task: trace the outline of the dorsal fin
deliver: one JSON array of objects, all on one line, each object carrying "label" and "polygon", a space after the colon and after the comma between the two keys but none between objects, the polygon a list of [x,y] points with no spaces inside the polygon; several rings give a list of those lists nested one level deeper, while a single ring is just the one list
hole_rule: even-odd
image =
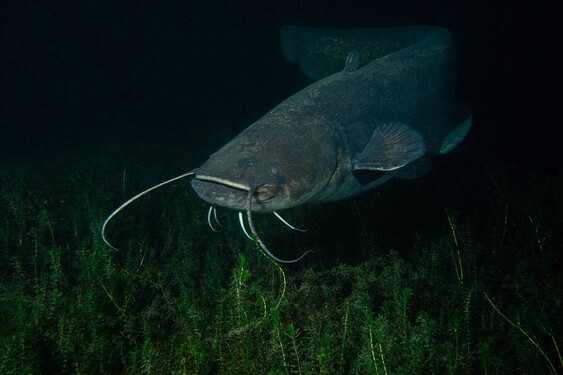
[{"label": "dorsal fin", "polygon": [[343,72],[353,72],[357,70],[362,64],[362,57],[360,52],[357,49],[353,49],[347,56],[343,70]]},{"label": "dorsal fin", "polygon": [[351,50],[357,49],[361,54],[364,63],[368,63],[375,59],[397,51],[413,44],[423,38],[440,33],[439,28],[426,26],[417,26],[393,28],[353,29],[339,29],[291,26],[287,25],[281,27],[281,47],[284,57],[291,63],[298,63],[303,74],[311,80],[316,81],[342,70],[342,63]]}]

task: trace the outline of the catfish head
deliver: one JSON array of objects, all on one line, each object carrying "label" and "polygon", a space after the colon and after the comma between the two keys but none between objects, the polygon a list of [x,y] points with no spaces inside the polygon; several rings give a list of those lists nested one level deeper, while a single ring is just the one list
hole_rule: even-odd
[{"label": "catfish head", "polygon": [[[199,168],[191,182],[193,188],[202,199],[214,206],[219,206],[241,211],[246,211],[250,202],[253,212],[267,212],[286,209],[303,204],[321,192],[329,183],[336,169],[336,144],[326,141],[332,137],[316,130],[316,126],[305,126],[295,129],[295,124],[272,124],[272,116],[267,116],[243,132],[219,150],[210,156],[209,160]],[[248,201],[250,193],[252,201]]]}]

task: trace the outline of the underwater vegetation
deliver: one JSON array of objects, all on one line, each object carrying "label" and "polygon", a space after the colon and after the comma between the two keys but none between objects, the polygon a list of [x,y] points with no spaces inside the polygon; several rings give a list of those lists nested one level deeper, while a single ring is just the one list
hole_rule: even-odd
[{"label": "underwater vegetation", "polygon": [[[42,373],[359,374],[556,374],[562,372],[561,345],[561,250],[562,174],[526,190],[501,173],[492,173],[489,183],[492,199],[476,215],[445,209],[437,237],[415,239],[409,256],[379,246],[377,238],[358,224],[349,251],[359,255],[356,262],[340,262],[337,257],[323,254],[322,241],[314,249],[317,254],[292,267],[280,266],[261,254],[255,245],[241,236],[233,219],[217,234],[206,229],[205,206],[189,189],[166,189],[140,203],[135,214],[126,212],[109,232],[122,251],[114,251],[103,245],[99,233],[101,221],[115,202],[132,194],[124,182],[99,183],[109,178],[91,172],[39,183],[20,177],[2,177],[0,191],[0,374]],[[270,218],[260,217],[262,229],[285,231],[278,225],[268,225]]]}]

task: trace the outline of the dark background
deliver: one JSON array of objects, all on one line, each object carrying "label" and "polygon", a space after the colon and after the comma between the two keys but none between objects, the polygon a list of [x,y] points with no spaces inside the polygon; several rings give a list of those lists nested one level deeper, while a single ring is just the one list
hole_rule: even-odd
[{"label": "dark background", "polygon": [[[279,50],[279,27],[284,24],[333,27],[373,27],[427,24],[443,26],[452,31],[458,40],[463,62],[459,85],[475,112],[475,126],[468,141],[470,158],[477,164],[500,164],[549,172],[559,167],[561,160],[560,52],[562,44],[557,30],[558,17],[554,9],[542,5],[481,1],[316,1],[138,1],[132,2],[110,1],[50,2],[29,0],[1,2],[0,63],[1,72],[0,137],[1,167],[34,173],[54,156],[70,162],[80,155],[102,158],[118,150],[123,158],[134,147],[150,149],[157,143],[178,150],[173,159],[182,165],[180,150],[184,150],[186,160],[203,161],[207,154],[258,118],[270,108],[305,85],[296,68],[285,61]],[[206,144],[195,152],[192,147],[198,142]]]}]

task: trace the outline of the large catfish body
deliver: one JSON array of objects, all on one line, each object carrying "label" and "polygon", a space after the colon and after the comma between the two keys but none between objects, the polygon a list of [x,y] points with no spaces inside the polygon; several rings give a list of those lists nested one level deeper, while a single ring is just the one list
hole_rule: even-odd
[{"label": "large catfish body", "polygon": [[[290,208],[307,203],[339,200],[378,186],[394,177],[413,177],[423,174],[426,166],[424,155],[448,152],[462,140],[471,126],[471,116],[454,102],[455,81],[457,76],[455,47],[452,36],[447,30],[434,27],[417,27],[359,30],[328,30],[308,28],[284,27],[282,31],[282,48],[289,61],[298,61],[305,74],[318,81],[285,100],[215,153],[197,171],[191,185],[200,197],[211,204],[241,211],[248,209],[250,191],[253,212],[268,212]],[[340,71],[322,78],[338,65]]]}]

